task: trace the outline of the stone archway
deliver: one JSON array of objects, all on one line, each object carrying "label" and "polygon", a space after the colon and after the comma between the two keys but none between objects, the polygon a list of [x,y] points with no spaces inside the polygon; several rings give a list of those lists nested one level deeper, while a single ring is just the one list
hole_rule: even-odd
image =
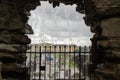
[{"label": "stone archway", "polygon": [[120,50],[120,30],[119,32],[120,26],[119,28],[120,22],[120,1],[118,0],[69,0],[21,0],[0,0],[0,60],[3,64],[2,67],[2,76],[5,77],[7,76],[12,77],[10,76],[16,77],[21,80],[20,78],[21,76],[19,75],[23,75],[24,79],[26,77],[25,73],[25,69],[23,66],[23,68],[17,65],[17,64],[21,64],[25,60],[25,56],[23,55],[18,55],[21,51],[21,44],[23,46],[22,50],[25,51],[27,50],[26,45],[30,43],[30,39],[24,34],[32,34],[33,32],[31,28],[27,23],[28,18],[27,15],[30,15],[29,11],[34,9],[40,4],[39,1],[48,1],[54,6],[52,7],[59,6],[59,3],[63,3],[67,5],[69,5],[76,4],[77,6],[76,10],[81,13],[85,14],[86,15],[84,18],[86,25],[91,26],[91,32],[95,33],[94,37],[91,39],[92,43],[92,50],[91,48],[92,54],[91,61],[92,63],[89,68],[90,68],[89,72],[91,77],[91,80],[119,80],[120,78],[120,71],[119,73],[120,67],[120,54],[119,56]]}]

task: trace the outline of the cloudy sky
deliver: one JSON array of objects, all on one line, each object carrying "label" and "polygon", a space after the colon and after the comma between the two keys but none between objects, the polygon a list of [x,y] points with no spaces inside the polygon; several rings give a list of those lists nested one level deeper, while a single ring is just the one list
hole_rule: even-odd
[{"label": "cloudy sky", "polygon": [[31,16],[29,16],[29,18],[28,25],[29,23],[32,27],[34,31],[34,35],[29,35],[29,36],[32,40],[32,44],[40,43],[42,42],[46,42],[58,44],[70,44],[85,45],[91,45],[90,38],[92,37],[92,33],[90,32],[89,27],[86,26],[84,22],[83,17],[84,15],[77,12],[76,11],[76,5],[70,6],[69,5],[65,6],[64,4],[60,4],[60,6],[55,8],[51,7],[53,6],[47,2],[41,2],[41,6],[38,6],[35,10],[31,11]]}]

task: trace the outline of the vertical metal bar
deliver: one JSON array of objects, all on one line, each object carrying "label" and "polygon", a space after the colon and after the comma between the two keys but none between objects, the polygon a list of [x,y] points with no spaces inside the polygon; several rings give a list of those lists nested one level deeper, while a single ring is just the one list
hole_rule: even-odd
[{"label": "vertical metal bar", "polygon": [[[46,51],[47,47],[46,45],[45,47],[45,66],[46,68],[46,54],[47,52],[46,53],[47,49]],[[45,69],[44,76],[44,80],[46,80],[46,69]]]},{"label": "vertical metal bar", "polygon": [[59,48],[60,52],[59,53],[59,79],[61,79],[61,71],[60,73],[61,69],[61,45]]},{"label": "vertical metal bar", "polygon": [[85,69],[84,65],[85,61],[84,62],[85,50],[85,45],[83,48],[82,59],[82,64],[83,74],[85,78]]},{"label": "vertical metal bar", "polygon": [[75,56],[76,58],[75,53],[75,45],[74,48],[74,80],[75,80]]},{"label": "vertical metal bar", "polygon": [[[49,73],[51,76],[51,59],[50,62],[50,73]],[[53,52],[52,51],[53,46],[52,49],[50,45],[50,47],[50,52]],[[51,57],[51,53],[50,54],[50,59]]]},{"label": "vertical metal bar", "polygon": [[81,79],[81,46],[79,46],[79,79]]},{"label": "vertical metal bar", "polygon": [[84,50],[84,69],[85,79],[86,77],[86,50],[87,50],[85,45]]},{"label": "vertical metal bar", "polygon": [[80,57],[81,63],[81,77],[84,77],[84,68],[83,70],[84,66],[83,64],[84,64],[83,56],[84,58],[83,48],[85,47],[81,47],[81,59]]},{"label": "vertical metal bar", "polygon": [[90,53],[87,52],[90,52],[90,46],[88,46],[87,49],[86,53],[87,51],[86,55],[87,53],[86,58],[86,77],[88,77],[88,67],[90,59]]},{"label": "vertical metal bar", "polygon": [[29,63],[30,75],[30,80],[33,76],[32,77],[32,72],[31,67],[32,69],[31,62],[32,64],[31,53],[32,47],[30,45],[30,52],[28,52],[29,59]]},{"label": "vertical metal bar", "polygon": [[41,50],[41,46],[39,46],[39,80],[41,80],[41,52],[42,54]]},{"label": "vertical metal bar", "polygon": [[38,46],[35,46],[35,50],[34,59],[34,78],[36,78],[36,72],[35,74],[36,70],[36,64],[37,66],[36,61],[36,47]]},{"label": "vertical metal bar", "polygon": [[54,48],[54,74],[53,72],[54,76],[54,80],[55,80],[55,45]]},{"label": "vertical metal bar", "polygon": [[66,65],[66,46],[64,46],[64,80],[66,76],[65,77]]},{"label": "vertical metal bar", "polygon": [[69,48],[70,53],[69,51],[69,80],[71,80],[71,45]]},{"label": "vertical metal bar", "polygon": [[88,77],[89,73],[89,68],[88,70],[90,63],[91,65],[91,46],[89,46],[89,49],[88,58],[87,71],[87,75],[89,80],[89,75]]},{"label": "vertical metal bar", "polygon": [[[55,51],[54,54],[54,73],[56,73],[56,46],[54,46]],[[56,79],[56,75],[54,75],[54,80]]]},{"label": "vertical metal bar", "polygon": [[[51,76],[51,60],[50,61],[49,72],[49,80]],[[51,49],[51,45],[50,48],[50,60],[51,58],[52,60],[51,55],[52,50]]]}]

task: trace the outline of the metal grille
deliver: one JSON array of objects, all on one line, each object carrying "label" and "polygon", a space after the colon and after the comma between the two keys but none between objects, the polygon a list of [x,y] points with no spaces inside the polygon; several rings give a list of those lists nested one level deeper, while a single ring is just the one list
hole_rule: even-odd
[{"label": "metal grille", "polygon": [[26,54],[28,58],[27,57],[26,63],[26,67],[30,68],[29,69],[30,76],[30,80],[89,80],[88,75],[88,66],[90,59],[90,47],[85,47],[87,46],[82,47],[72,46],[32,46],[31,45],[30,50],[28,50]]}]

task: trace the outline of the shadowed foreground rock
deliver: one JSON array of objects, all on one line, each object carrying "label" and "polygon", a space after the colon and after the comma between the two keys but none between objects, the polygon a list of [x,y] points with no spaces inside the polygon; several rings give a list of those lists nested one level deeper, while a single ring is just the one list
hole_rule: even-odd
[{"label": "shadowed foreground rock", "polygon": [[31,1],[33,0],[0,0],[0,60],[3,64],[2,65],[2,78],[6,80],[29,80],[29,74],[27,72],[27,68],[22,64],[26,61],[26,57],[25,54],[21,54],[22,50],[24,53],[28,48],[27,44],[30,44],[31,40],[25,35],[28,34],[32,34],[33,32],[32,28],[27,23],[29,13],[28,12],[33,9],[35,9],[36,6],[39,5],[39,1],[37,0]]},{"label": "shadowed foreground rock", "polygon": [[117,76],[120,76],[119,71],[120,57],[119,58],[120,52],[120,19],[120,0],[85,0],[86,4],[86,17],[84,18],[87,25],[90,26],[91,26],[91,30],[94,34],[95,33],[93,38],[91,39],[92,41],[92,55],[91,59],[92,63],[90,67],[90,70],[91,80],[120,80],[120,77]]}]

